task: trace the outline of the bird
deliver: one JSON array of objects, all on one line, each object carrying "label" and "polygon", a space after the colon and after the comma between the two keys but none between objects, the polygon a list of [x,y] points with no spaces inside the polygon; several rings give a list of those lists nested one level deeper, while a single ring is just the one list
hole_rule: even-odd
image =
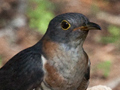
[{"label": "bird", "polygon": [[88,86],[89,82],[90,74],[90,61],[88,56],[83,47],[83,44],[86,38],[89,31],[90,30],[101,30],[101,27],[97,24],[89,21],[89,19],[84,15],[80,13],[76,13],[72,12],[71,13],[67,13],[61,14],[55,17],[51,20],[49,24],[46,32],[43,36],[36,44],[21,51],[14,56],[4,65],[0,68],[0,90],[86,90]]}]

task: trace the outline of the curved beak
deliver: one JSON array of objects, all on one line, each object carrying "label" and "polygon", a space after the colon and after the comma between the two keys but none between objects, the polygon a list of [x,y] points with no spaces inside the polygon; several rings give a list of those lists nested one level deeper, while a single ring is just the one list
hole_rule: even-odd
[{"label": "curved beak", "polygon": [[101,30],[101,28],[98,24],[91,22],[90,22],[85,25],[75,28],[73,31],[75,31],[79,29],[83,31],[92,30]]}]

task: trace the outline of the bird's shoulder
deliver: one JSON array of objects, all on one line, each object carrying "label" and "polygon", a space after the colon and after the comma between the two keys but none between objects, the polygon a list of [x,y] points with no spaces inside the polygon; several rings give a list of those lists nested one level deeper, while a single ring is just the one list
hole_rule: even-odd
[{"label": "bird's shoulder", "polygon": [[[8,90],[13,90],[10,88],[16,88],[16,90],[27,90],[27,88],[31,88],[36,86],[39,82],[39,85],[42,81],[44,73],[43,71],[42,64],[41,56],[42,54],[40,53],[42,52],[37,49],[33,47],[29,47],[31,48],[28,48],[20,52],[10,59],[0,70],[0,88],[4,88],[8,87],[10,89]],[[25,85],[27,86],[24,86]]]},{"label": "bird's shoulder", "polygon": [[[33,63],[38,62],[38,60],[40,65],[41,61],[41,51],[35,50],[37,49],[33,47],[29,47],[29,48],[23,50],[18,53],[9,60],[2,68],[10,67],[14,67],[15,65],[19,67],[21,64],[22,66],[27,63],[28,65],[28,63],[31,64],[35,64]],[[38,63],[36,63],[36,64],[37,64]]]}]

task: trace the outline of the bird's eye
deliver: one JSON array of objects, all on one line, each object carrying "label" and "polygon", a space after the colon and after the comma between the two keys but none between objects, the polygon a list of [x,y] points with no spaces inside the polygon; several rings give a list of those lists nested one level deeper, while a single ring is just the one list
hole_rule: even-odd
[{"label": "bird's eye", "polygon": [[63,30],[68,30],[71,26],[69,22],[65,20],[64,19],[61,23],[61,26]]}]

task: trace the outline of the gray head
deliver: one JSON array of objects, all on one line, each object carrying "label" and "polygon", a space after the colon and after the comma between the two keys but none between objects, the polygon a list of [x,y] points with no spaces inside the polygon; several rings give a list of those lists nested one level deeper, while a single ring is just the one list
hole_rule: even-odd
[{"label": "gray head", "polygon": [[62,14],[57,16],[50,21],[46,34],[51,40],[61,43],[67,43],[75,41],[83,41],[83,43],[87,35],[89,30],[99,30],[101,29],[99,25],[91,22],[87,19],[87,17],[82,14],[78,13],[65,13],[67,14]]}]

